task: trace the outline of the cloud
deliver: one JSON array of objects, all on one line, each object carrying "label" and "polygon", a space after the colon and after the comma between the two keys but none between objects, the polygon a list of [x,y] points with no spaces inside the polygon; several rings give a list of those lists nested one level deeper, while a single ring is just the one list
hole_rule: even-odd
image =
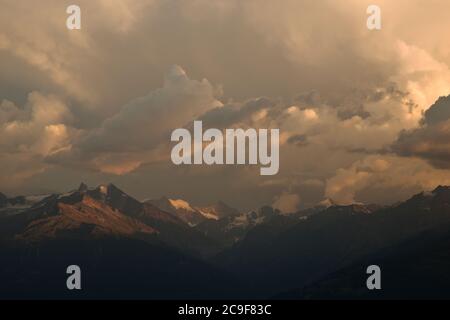
[{"label": "cloud", "polygon": [[78,165],[90,167],[100,171],[118,174],[123,174],[134,170],[144,163],[154,160],[154,153],[160,147],[169,143],[171,131],[177,128],[182,127],[190,121],[208,110],[222,105],[215,97],[217,90],[205,78],[201,81],[189,79],[184,70],[178,66],[172,66],[166,75],[163,87],[152,91],[145,96],[137,98],[124,105],[118,113],[103,121],[99,127],[87,132],[69,149],[65,149],[49,157],[49,161],[56,163],[75,161]]},{"label": "cloud", "polygon": [[407,157],[418,157],[426,160],[435,167],[449,169],[450,167],[450,96],[445,97],[441,97],[425,112],[419,128],[407,131],[403,131],[399,136],[398,140],[393,144],[392,149],[399,155]]},{"label": "cloud", "polygon": [[382,156],[372,155],[356,161],[347,168],[339,168],[334,176],[328,179],[326,183],[325,196],[340,204],[349,204],[357,202],[372,203],[392,203],[409,198],[412,194],[433,189],[438,185],[448,185],[450,182],[450,171],[434,168],[422,160],[405,158],[389,155]]},{"label": "cloud", "polygon": [[71,121],[71,115],[69,110],[63,101],[52,95],[46,96],[38,92],[34,92],[29,95],[27,104],[22,108],[5,99],[0,105],[0,145],[2,152],[21,153],[28,152],[45,156],[50,154],[67,145],[69,136],[69,129],[65,125]]},{"label": "cloud", "polygon": [[389,167],[390,163],[383,159],[374,157],[371,157],[355,162],[350,168],[346,169],[339,168],[335,176],[327,180],[327,183],[324,197],[333,199],[336,202],[342,204],[350,204],[356,202],[355,198],[356,192],[365,188],[371,183],[371,178],[378,173],[386,171]]},{"label": "cloud", "polygon": [[65,102],[53,95],[47,95],[37,92],[33,92],[29,94],[27,103],[22,107],[17,106],[12,102],[4,99],[0,104],[0,157],[3,169],[0,175],[0,181],[4,181],[9,178],[9,184],[16,184],[21,182],[26,178],[43,171],[46,167],[45,158],[70,146],[72,137],[77,132],[69,126],[72,120],[72,116]]},{"label": "cloud", "polygon": [[95,97],[95,92],[85,84],[80,74],[76,71],[82,59],[81,52],[91,47],[90,41],[86,34],[78,33],[69,34],[64,26],[66,16],[64,2],[49,0],[38,4],[19,2],[12,4],[0,0],[0,5],[4,8],[0,13],[0,51],[2,55],[2,64],[7,64],[16,59],[20,59],[23,63],[20,69],[28,69],[30,73],[37,72],[45,79],[49,79],[59,88],[66,93],[83,101],[93,101]]},{"label": "cloud", "polygon": [[[439,96],[447,95],[450,84],[450,38],[442,37],[442,30],[450,30],[450,21],[446,17],[450,2],[438,1],[424,7],[419,0],[379,0],[384,23],[381,31],[373,32],[366,29],[366,9],[370,2],[362,0],[312,2],[295,0],[261,2],[257,0],[239,1],[116,0],[78,1],[82,11],[82,30],[70,32],[65,27],[67,0],[17,1],[0,0],[0,95],[2,102],[0,114],[0,165],[18,176],[12,178],[19,185],[38,188],[43,185],[65,188],[82,174],[88,178],[114,180],[122,183],[144,197],[149,197],[148,190],[164,193],[178,192],[177,197],[238,199],[238,205],[249,207],[285,194],[301,195],[299,206],[310,205],[328,195],[347,201],[375,200],[388,201],[426,184],[394,173],[404,164],[410,175],[435,182],[440,180],[423,174],[420,170],[439,170],[426,163],[423,159],[442,169],[448,165],[446,122],[448,109],[428,108]],[[170,130],[192,124],[194,119],[203,119],[205,127],[227,128],[233,127],[280,128],[280,173],[271,179],[262,177],[251,167],[227,168],[217,167],[173,168],[170,159]],[[372,170],[376,158],[391,164],[386,171]],[[387,154],[393,144],[397,146],[396,153],[407,156],[402,158]],[[388,173],[404,184],[400,186],[389,180]],[[12,183],[5,178],[0,183],[2,190]],[[158,187],[151,189],[157,176]]]},{"label": "cloud", "polygon": [[296,194],[293,194],[285,192],[275,197],[273,204],[272,203],[273,208],[277,209],[284,213],[291,213],[296,212],[299,208],[300,201],[300,197]]}]

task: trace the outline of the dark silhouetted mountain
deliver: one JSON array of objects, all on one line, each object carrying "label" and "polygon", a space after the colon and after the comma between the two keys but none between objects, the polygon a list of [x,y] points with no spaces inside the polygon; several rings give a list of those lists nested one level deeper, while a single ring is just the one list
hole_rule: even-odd
[{"label": "dark silhouetted mountain", "polygon": [[220,243],[225,247],[228,247],[238,242],[252,229],[259,224],[268,223],[272,222],[272,218],[279,216],[280,212],[269,206],[264,206],[258,210],[242,214],[237,213],[228,215],[218,220],[209,220],[202,223],[197,226],[197,229],[204,233],[205,235],[214,239]]},{"label": "dark silhouetted mountain", "polygon": [[78,190],[78,191],[83,192],[87,191],[88,190],[88,186],[84,183],[82,182],[79,187]]},{"label": "dark silhouetted mountain", "polygon": [[255,292],[260,292],[262,297],[273,295],[289,288],[300,288],[352,263],[368,255],[398,244],[427,231],[432,232],[441,228],[450,228],[450,193],[448,187],[439,187],[430,193],[422,193],[395,207],[383,208],[375,211],[359,206],[333,206],[321,212],[283,228],[278,232],[266,223],[252,229],[243,240],[220,254],[217,258],[216,263],[252,281]]},{"label": "dark silhouetted mountain", "polygon": [[[448,228],[424,232],[395,246],[389,247],[361,259],[344,268],[332,273],[317,281],[301,289],[292,290],[278,295],[274,298],[281,299],[450,299],[450,233]],[[379,265],[381,272],[381,290],[367,290],[366,281],[369,276],[366,271],[369,265]]]},{"label": "dark silhouetted mountain", "polygon": [[[223,272],[200,260],[163,245],[142,240],[135,237],[126,237],[102,233],[93,237],[54,237],[36,242],[31,245],[19,242],[12,246],[1,245],[0,250],[2,261],[0,268],[0,298],[5,299],[134,299],[203,299],[236,297],[241,285]],[[74,264],[80,266],[82,274],[82,291],[69,291],[66,287],[67,267]]]},{"label": "dark silhouetted mountain", "polygon": [[196,230],[191,228],[179,218],[158,208],[150,203],[142,203],[128,195],[112,184],[102,185],[94,189],[85,192],[94,198],[104,202],[114,208],[133,218],[137,219],[159,231],[158,237],[163,241],[173,246],[193,254],[206,255],[211,255],[215,253],[220,249],[218,245]]},{"label": "dark silhouetted mountain", "polygon": [[109,235],[118,236],[131,236],[141,234],[156,234],[159,232],[138,220],[129,217],[116,210],[111,207],[88,196],[83,196],[81,201],[71,204],[70,203],[58,202],[58,214],[56,214],[31,221],[25,229],[20,233],[16,235],[16,239],[29,242],[38,242],[50,238],[56,238],[60,239],[68,237],[77,239],[82,238],[95,238],[99,236]]},{"label": "dark silhouetted mountain", "polygon": [[8,198],[2,193],[0,193],[0,208],[2,208],[6,207]]},{"label": "dark silhouetted mountain", "polygon": [[[203,250],[210,248],[212,241],[186,225],[175,217],[148,204],[143,204],[129,196],[113,185],[102,185],[93,189],[84,188],[72,192],[46,197],[23,212],[3,217],[0,221],[0,254],[2,261],[0,268],[0,298],[176,298],[180,299],[195,298],[231,297],[230,293],[233,287],[239,288],[239,283],[235,282],[223,272],[196,257],[199,253],[193,249]],[[79,265],[83,271],[84,290],[78,294],[69,291],[65,286],[66,267],[73,264]]]},{"label": "dark silhouetted mountain", "polygon": [[337,214],[341,213],[352,214],[370,214],[378,210],[382,209],[382,206],[377,205],[373,204],[368,205],[360,204],[352,204],[348,205],[333,205],[326,208],[325,211],[328,212]]},{"label": "dark silhouetted mountain", "polygon": [[[157,236],[159,240],[172,246],[195,255],[210,255],[215,253],[219,250],[219,246],[199,232],[191,228],[178,218],[169,213],[163,211],[148,203],[142,203],[125,193],[112,184],[107,185],[101,185],[93,189],[83,188],[63,194],[58,194],[49,196],[36,203],[19,214],[9,216],[4,218],[0,226],[0,231],[2,231],[2,237],[12,236],[22,232],[27,227],[32,223],[40,223],[48,218],[61,215],[62,209],[62,204],[71,205],[86,204],[85,198],[93,199],[92,203],[101,203],[106,205],[106,207],[119,212],[123,216],[127,218],[131,218],[157,231]],[[91,224],[92,221],[84,221],[85,224]],[[88,219],[88,214],[81,217]],[[59,217],[51,221],[55,222],[59,218]],[[97,207],[95,210],[99,211]]]},{"label": "dark silhouetted mountain", "polygon": [[[22,208],[0,216],[0,284],[0,297],[118,298],[266,298],[271,297],[294,298],[382,298],[450,297],[450,279],[446,275],[450,262],[450,187],[439,186],[431,192],[422,192],[405,201],[390,207],[357,204],[340,206],[333,203],[287,215],[267,206],[244,215],[222,203],[202,214],[214,214],[217,219],[208,219],[192,227],[175,214],[161,209],[149,202],[142,203],[111,184],[91,188],[83,184],[77,190],[66,193],[35,197],[0,197],[3,208]],[[80,293],[70,292],[65,288],[65,268],[70,264],[80,264],[85,275],[86,290]],[[381,265],[383,293],[367,292],[365,268],[370,264]],[[179,203],[180,207],[199,208]]]},{"label": "dark silhouetted mountain", "polygon": [[22,196],[8,197],[3,194],[0,194],[0,217],[5,216],[11,215],[23,212],[29,209],[36,204],[42,200],[51,196],[49,195]]}]

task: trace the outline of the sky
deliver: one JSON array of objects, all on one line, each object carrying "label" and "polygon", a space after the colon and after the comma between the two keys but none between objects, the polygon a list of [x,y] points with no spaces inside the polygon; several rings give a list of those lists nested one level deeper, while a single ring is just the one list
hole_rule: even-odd
[{"label": "sky", "polygon": [[[112,182],[139,199],[156,198],[165,195],[202,205],[221,200],[246,211],[268,203],[286,212],[312,206],[327,198],[343,205],[357,202],[387,204],[403,200],[422,190],[430,190],[441,184],[450,184],[450,40],[449,0],[376,0],[281,0],[188,0],[78,0],[82,15],[82,30],[68,30],[66,8],[73,2],[64,0],[0,0],[0,192],[10,195],[69,191],[83,181],[89,185]],[[276,176],[260,176],[258,166],[175,166],[170,160],[170,133],[177,128],[191,126],[194,120],[202,120],[205,128],[280,128],[280,170]],[[366,9],[371,3],[381,7],[382,30],[368,30]]]}]

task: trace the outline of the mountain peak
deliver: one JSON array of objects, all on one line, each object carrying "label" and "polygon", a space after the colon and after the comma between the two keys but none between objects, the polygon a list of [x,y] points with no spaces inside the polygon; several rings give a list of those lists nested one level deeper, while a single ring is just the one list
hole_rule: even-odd
[{"label": "mountain peak", "polygon": [[78,188],[78,191],[83,192],[87,191],[88,190],[88,186],[83,182],[82,181]]},{"label": "mountain peak", "polygon": [[180,199],[168,199],[168,200],[172,206],[176,209],[182,209],[188,211],[194,212],[195,211],[187,201]]},{"label": "mountain peak", "polygon": [[326,208],[337,205],[337,203],[333,200],[329,198],[327,198],[319,202],[316,206],[318,207],[322,207]]},{"label": "mountain peak", "polygon": [[108,185],[101,184],[103,185],[99,185],[97,189],[101,192],[99,193],[105,194],[103,195],[107,195],[109,190]]},{"label": "mountain peak", "polygon": [[235,210],[235,209],[228,205],[228,204],[221,200],[219,200],[219,202],[218,200],[214,206],[215,207],[218,209],[225,210]]},{"label": "mountain peak", "polygon": [[197,208],[193,207],[190,203],[182,199],[172,199],[165,196],[158,199],[145,201],[151,204],[158,208],[175,216],[186,223],[191,226],[195,226],[204,221],[205,217],[199,212]]},{"label": "mountain peak", "polygon": [[0,208],[5,207],[8,199],[4,194],[0,192]]},{"label": "mountain peak", "polygon": [[444,193],[444,192],[446,193],[450,193],[450,186],[446,186],[440,185],[436,187],[432,192],[433,194]]},{"label": "mountain peak", "polygon": [[229,207],[226,203],[221,200],[220,200],[216,202],[217,207],[218,206],[222,206]]},{"label": "mountain peak", "polygon": [[112,183],[107,183],[109,184],[100,184],[96,189],[96,190],[105,195],[118,194],[126,194]]},{"label": "mountain peak", "polygon": [[450,186],[438,185],[434,190],[430,191],[423,191],[413,196],[405,202],[399,205],[411,204],[417,207],[418,206],[427,207],[439,205],[450,204]]},{"label": "mountain peak", "polygon": [[239,211],[231,207],[223,201],[219,200],[214,204],[210,206],[200,207],[196,207],[197,210],[204,216],[208,219],[212,219],[216,220],[224,218],[230,216],[236,216],[241,215]]},{"label": "mountain peak", "polygon": [[367,205],[360,203],[352,203],[354,204],[344,205],[335,205],[331,206],[326,209],[325,208],[325,212],[332,213],[337,213],[358,214],[370,214],[382,208],[381,206],[371,204]]}]

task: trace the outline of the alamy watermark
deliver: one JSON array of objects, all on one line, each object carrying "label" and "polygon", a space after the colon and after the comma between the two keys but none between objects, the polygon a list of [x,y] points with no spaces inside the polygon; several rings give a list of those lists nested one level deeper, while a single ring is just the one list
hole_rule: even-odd
[{"label": "alamy watermark", "polygon": [[77,265],[71,265],[67,267],[66,272],[66,273],[70,275],[67,279],[66,282],[67,289],[72,290],[81,290],[81,268]]},{"label": "alamy watermark", "polygon": [[368,29],[371,30],[381,30],[381,8],[377,5],[369,5],[366,11],[369,16],[368,16],[366,24]]},{"label": "alamy watermark", "polygon": [[[77,5],[69,5],[66,10],[66,13],[69,15],[66,21],[66,25],[67,29],[72,30],[81,30],[81,8]],[[377,5],[372,4],[367,7],[366,12],[369,15],[366,22],[366,25],[369,30],[381,30],[381,8]]]},{"label": "alamy watermark", "polygon": [[371,265],[367,267],[366,272],[366,273],[370,275],[367,279],[366,284],[367,288],[370,290],[381,290],[381,270],[379,266],[377,265]]},{"label": "alamy watermark", "polygon": [[66,25],[67,29],[72,30],[80,30],[81,28],[81,8],[77,5],[71,5],[67,7],[66,12],[69,15],[66,20]]},{"label": "alamy watermark", "polygon": [[[225,129],[225,136],[221,130],[213,128],[207,129],[204,133],[202,121],[194,121],[193,132],[193,140],[191,133],[186,128],[180,128],[173,131],[171,137],[171,142],[178,142],[173,148],[171,154],[171,159],[174,164],[179,165],[199,165],[203,164],[210,165],[231,165],[235,164],[240,165],[247,164],[254,165],[261,164],[260,175],[274,175],[278,173],[279,169],[279,129],[270,129],[270,152],[269,149],[269,129],[233,129]],[[205,142],[208,144],[204,147]]]}]

